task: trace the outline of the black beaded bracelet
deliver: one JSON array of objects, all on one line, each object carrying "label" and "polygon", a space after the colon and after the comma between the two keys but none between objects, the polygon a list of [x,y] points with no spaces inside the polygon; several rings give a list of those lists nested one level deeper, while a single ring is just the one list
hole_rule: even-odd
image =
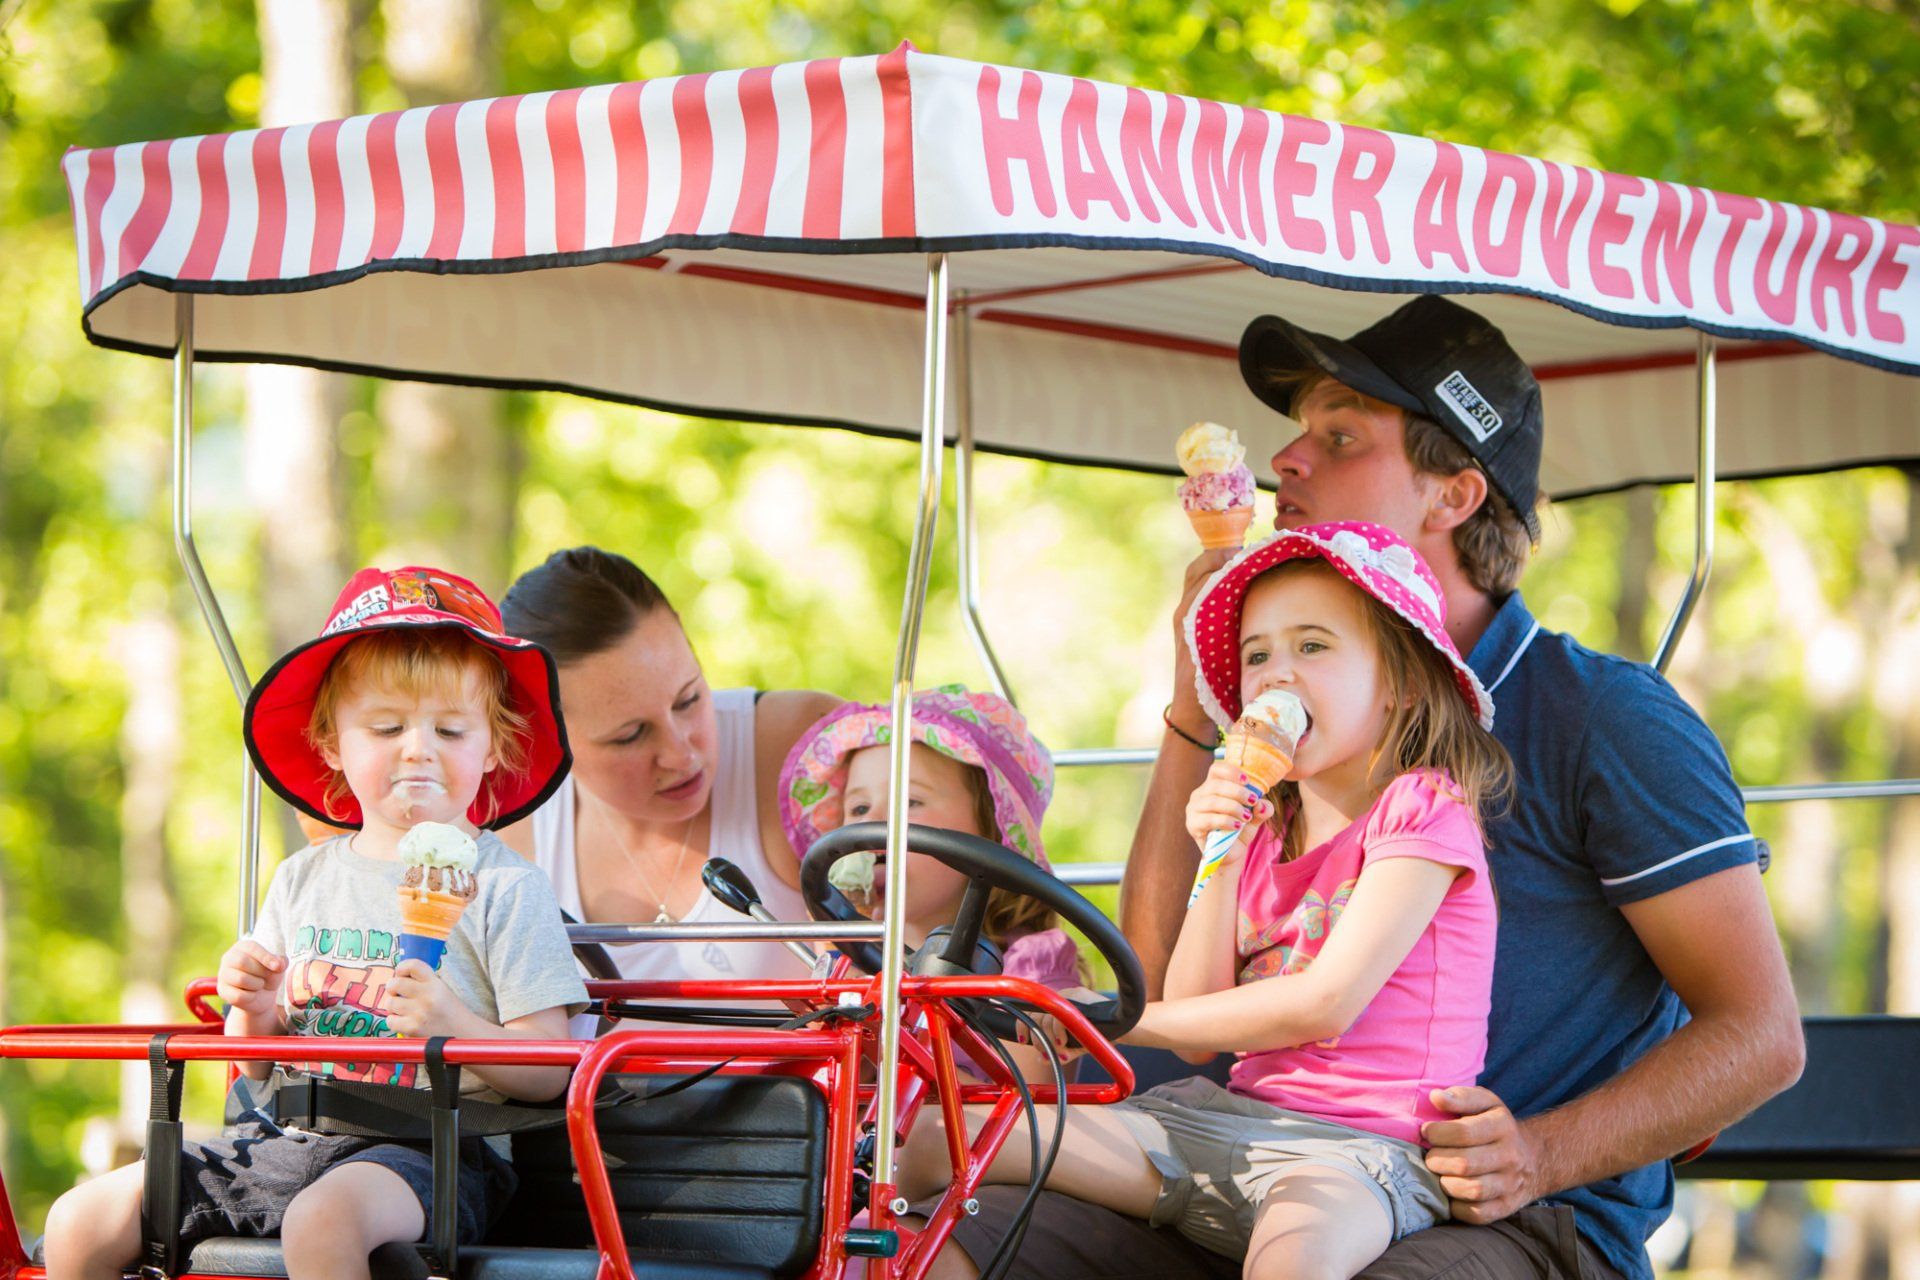
[{"label": "black beaded bracelet", "polygon": [[1171,719],[1171,702],[1163,710],[1163,721],[1167,728],[1182,739],[1211,755],[1216,751],[1216,745],[1205,742],[1188,733]]}]

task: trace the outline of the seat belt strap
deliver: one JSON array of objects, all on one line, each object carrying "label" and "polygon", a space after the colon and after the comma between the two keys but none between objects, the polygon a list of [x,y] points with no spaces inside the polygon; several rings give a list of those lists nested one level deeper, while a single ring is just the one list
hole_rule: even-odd
[{"label": "seat belt strap", "polygon": [[169,1278],[178,1272],[182,1212],[181,1175],[183,1132],[180,1117],[184,1064],[169,1061],[166,1046],[173,1032],[152,1035],[148,1047],[150,1083],[150,1105],[147,1125],[141,1224],[142,1242],[141,1271]]},{"label": "seat belt strap", "polygon": [[459,1103],[460,1065],[446,1063],[443,1049],[449,1037],[439,1036],[427,1040],[424,1055],[432,1094],[431,1127],[432,1196],[430,1232],[431,1248],[427,1261],[434,1276],[453,1278],[457,1270],[457,1225],[460,1164],[459,1133]]}]

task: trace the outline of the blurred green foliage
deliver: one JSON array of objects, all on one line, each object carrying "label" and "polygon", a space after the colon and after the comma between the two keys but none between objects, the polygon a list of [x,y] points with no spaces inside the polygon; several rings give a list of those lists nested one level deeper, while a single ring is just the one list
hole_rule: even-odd
[{"label": "blurred green foliage", "polygon": [[[511,0],[492,9],[493,76],[507,93],[888,49],[904,38],[929,51],[1082,74],[1909,221],[1920,215],[1911,140],[1920,121],[1920,29],[1910,6],[1834,0],[1468,0],[1443,5],[1402,0],[800,0]],[[174,564],[166,516],[166,366],[87,347],[77,324],[71,222],[57,161],[64,149],[251,126],[261,99],[255,5],[234,0],[0,0],[0,536],[0,894],[5,906],[0,1022],[113,1019],[123,970],[118,826],[123,626],[157,602],[187,634],[182,669],[189,742],[167,826],[187,943],[149,961],[173,985],[210,970],[232,927],[240,765],[238,711]],[[555,547],[590,540],[627,552],[653,571],[679,606],[715,681],[883,697],[899,618],[916,462],[910,446],[848,434],[694,421],[554,396],[513,396],[509,408],[521,440],[515,566],[525,569]],[[1742,783],[1888,773],[1915,714],[1875,698],[1874,662],[1903,661],[1874,637],[1912,622],[1914,577],[1888,551],[1914,538],[1907,476],[1877,471],[1728,487],[1715,585],[1675,675],[1726,741]],[[1191,541],[1163,479],[985,458],[979,473],[986,621],[1041,735],[1055,747],[1154,742],[1172,642],[1168,614]],[[1556,510],[1525,588],[1538,614],[1599,648],[1649,653],[1691,557],[1689,497],[1607,497]],[[1863,1009],[1885,998],[1881,897],[1886,806],[1832,806],[1822,909],[1782,916],[1809,1008]],[[8,1193],[28,1224],[75,1174],[82,1121],[113,1108],[115,1078],[100,1067],[9,1064],[0,1091]],[[199,541],[250,665],[264,666],[251,517],[240,495],[240,376],[218,368],[199,377]],[[1056,857],[1123,858],[1139,801],[1137,771],[1066,773],[1047,828]],[[1853,630],[1860,663],[1835,674],[1776,587],[1766,548],[1791,544],[1811,558],[1833,627]],[[920,681],[985,680],[958,627],[949,519],[936,558]],[[340,429],[360,556],[389,536],[366,483],[381,430],[364,384]],[[361,107],[401,105],[380,55],[383,14],[362,0],[353,6]],[[1753,819],[1788,863],[1797,853],[1787,810],[1762,808]],[[1628,554],[1635,522],[1654,526],[1650,559]],[[218,1080],[196,1073],[196,1113],[206,1116]]]}]

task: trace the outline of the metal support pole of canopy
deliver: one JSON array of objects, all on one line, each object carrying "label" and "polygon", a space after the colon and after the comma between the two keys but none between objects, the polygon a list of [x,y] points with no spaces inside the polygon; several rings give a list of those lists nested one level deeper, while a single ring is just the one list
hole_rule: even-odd
[{"label": "metal support pole of canopy", "polygon": [[[174,374],[173,419],[172,519],[175,548],[240,705],[244,708],[251,689],[250,680],[197,551],[192,530],[192,453],[194,337],[194,299],[190,293],[176,296],[176,350]],[[260,831],[260,780],[249,758],[244,760],[243,789],[243,822],[238,912],[238,934],[250,933],[257,913]]]},{"label": "metal support pole of canopy", "polygon": [[1663,675],[1668,669],[1681,638],[1699,600],[1713,565],[1715,517],[1716,387],[1715,339],[1704,333],[1698,336],[1697,373],[1697,449],[1695,487],[1695,556],[1691,575],[1682,597],[1668,623],[1652,663]]},{"label": "metal support pole of canopy", "polygon": [[806,941],[881,940],[884,936],[884,926],[873,922],[796,922],[747,920],[726,920],[690,923],[679,921],[662,924],[569,924],[566,929],[570,941],[577,943],[622,944],[651,941],[678,943],[693,940]]},{"label": "metal support pole of canopy", "polygon": [[1084,749],[1066,749],[1053,753],[1052,759],[1056,769],[1072,767],[1101,767],[1125,765],[1151,765],[1157,760],[1158,752],[1153,748],[1088,748]]},{"label": "metal support pole of canopy", "polygon": [[941,488],[947,368],[948,278],[945,254],[928,255],[925,352],[919,498],[905,589],[902,627],[892,684],[889,800],[887,818],[884,964],[882,978],[882,1061],[877,1087],[877,1128],[873,1178],[875,1187],[893,1187],[901,1006],[900,979],[903,961],[908,861],[906,850],[912,688]]},{"label": "metal support pole of canopy", "polygon": [[1743,798],[1746,805],[1826,800],[1886,799],[1920,795],[1920,777],[1856,782],[1781,784],[1743,788]]},{"label": "metal support pole of canopy", "polygon": [[963,625],[970,642],[986,670],[995,692],[1010,703],[1018,705],[989,639],[979,612],[978,555],[973,476],[974,457],[970,336],[971,314],[963,298],[956,300],[952,354],[957,434],[955,449],[957,469],[956,473],[958,580]]}]

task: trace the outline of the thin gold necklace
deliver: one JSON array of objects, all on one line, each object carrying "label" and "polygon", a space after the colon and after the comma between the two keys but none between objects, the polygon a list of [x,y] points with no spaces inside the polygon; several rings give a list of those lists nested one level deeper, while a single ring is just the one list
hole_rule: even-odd
[{"label": "thin gold necklace", "polygon": [[[647,894],[655,899],[659,908],[651,924],[673,924],[677,920],[668,910],[667,898],[656,890],[652,882],[623,840],[616,838],[616,845],[641,883]],[[689,840],[692,826],[699,816],[697,812],[688,821],[679,840],[680,850],[669,878],[669,887],[675,886],[690,849]]]}]

